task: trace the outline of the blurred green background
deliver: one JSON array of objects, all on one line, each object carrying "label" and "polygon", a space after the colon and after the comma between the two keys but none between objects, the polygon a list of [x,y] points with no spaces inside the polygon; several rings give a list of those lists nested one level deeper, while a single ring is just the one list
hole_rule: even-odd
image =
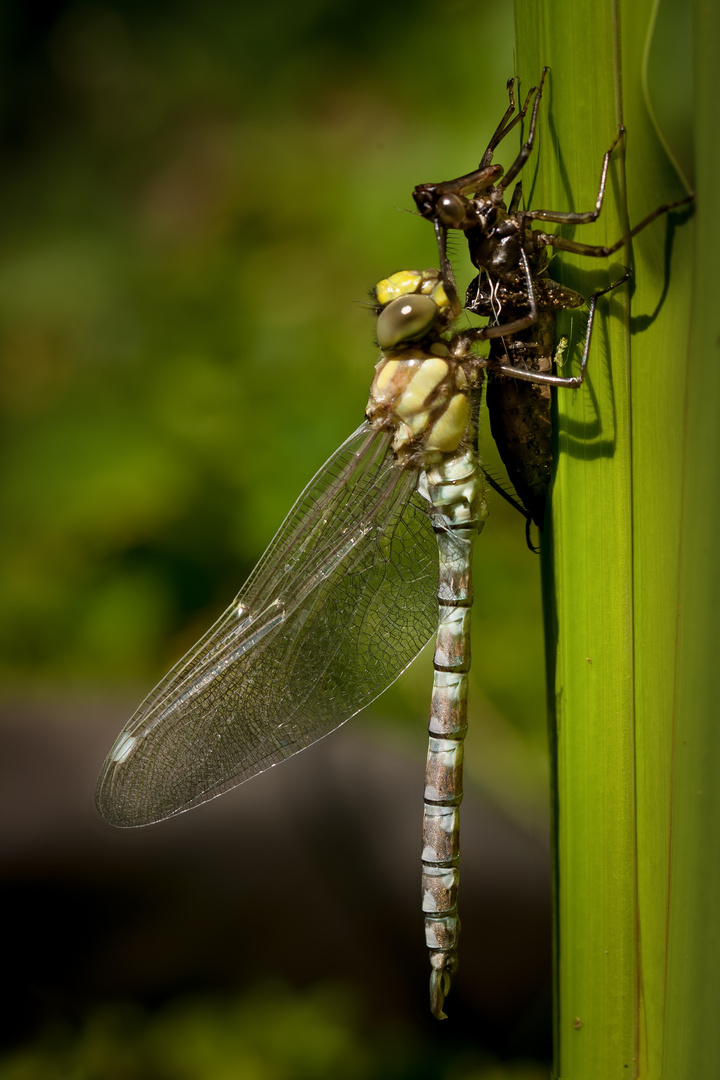
[{"label": "blurred green background", "polygon": [[[5,159],[0,181],[4,222],[1,274],[4,462],[2,493],[2,654],[6,680],[19,685],[147,682],[172,662],[237,588],[311,474],[362,418],[375,356],[372,319],[363,305],[374,282],[394,269],[436,262],[432,228],[408,213],[414,183],[468,171],[506,103],[505,80],[513,69],[510,6],[451,3],[440,15],[429,5],[394,5],[379,25],[359,5],[127,5],[56,5],[42,28],[32,21],[32,6],[16,10],[5,102]],[[485,562],[506,545],[492,541],[507,520],[521,557],[501,579],[478,569],[479,612],[495,607],[489,591],[502,593],[503,623],[483,638],[484,687],[508,713],[541,716],[508,643],[522,644],[505,619],[517,616],[538,567],[523,551],[521,520],[502,510],[483,539]],[[446,24],[453,29],[451,54],[437,36]],[[524,577],[508,596],[506,585],[519,572]]]},{"label": "blurred green background", "polygon": [[[366,293],[378,279],[400,268],[435,264],[433,229],[409,211],[414,184],[456,176],[474,167],[506,104],[505,80],[514,72],[512,6],[507,2],[397,3],[377,11],[353,2],[83,3],[35,1],[3,7],[0,307],[3,469],[0,481],[3,709],[10,786],[4,828],[8,888],[17,901],[18,957],[1,1077],[180,1077],[421,1076],[534,1078],[549,1047],[545,723],[538,560],[526,550],[523,520],[496,497],[477,550],[468,777],[469,794],[538,850],[539,967],[509,1013],[440,1028],[394,1012],[393,1001],[354,986],[351,965],[340,965],[341,990],[321,971],[302,980],[272,962],[248,983],[237,975],[220,988],[196,975],[154,983],[114,980],[103,957],[103,932],[121,905],[108,868],[100,907],[92,870],[110,858],[127,867],[146,840],[113,834],[91,815],[93,777],[126,713],[230,601],[310,475],[362,419],[376,354]],[[406,757],[420,798],[431,675],[428,651],[389,692],[353,725],[373,752]],[[40,930],[64,925],[81,936],[106,981],[85,983],[82,966],[47,952]],[[170,835],[178,854],[193,830],[184,819],[153,834],[156,851]],[[420,921],[409,933],[425,980]],[[458,243],[456,266],[463,286],[472,275]],[[141,936],[147,965],[168,967]],[[210,910],[220,877],[202,891]],[[465,904],[466,925],[483,917]]]}]

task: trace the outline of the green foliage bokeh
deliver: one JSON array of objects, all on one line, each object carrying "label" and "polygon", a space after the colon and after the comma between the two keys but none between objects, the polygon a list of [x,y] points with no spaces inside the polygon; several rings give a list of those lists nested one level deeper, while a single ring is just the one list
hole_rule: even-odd
[{"label": "green foliage bokeh", "polygon": [[[228,3],[62,5],[39,31],[19,9],[6,22],[5,168],[0,175],[4,241],[0,253],[0,348],[3,392],[0,569],[0,648],[5,682],[23,693],[53,686],[149,684],[195,640],[234,594],[308,478],[361,419],[375,355],[366,291],[379,278],[403,266],[428,266],[437,260],[431,228],[409,211],[413,184],[471,169],[506,103],[505,82],[513,67],[511,9],[456,0],[440,12],[428,3],[389,7],[380,22],[358,5],[270,3],[241,9]],[[542,738],[541,656],[537,565],[524,548],[521,519],[495,501],[493,518],[481,541],[482,565],[498,568],[478,575],[480,663],[475,675],[496,708]],[[522,642],[528,624],[535,625],[535,645]],[[452,31],[449,51],[439,31]]]}]

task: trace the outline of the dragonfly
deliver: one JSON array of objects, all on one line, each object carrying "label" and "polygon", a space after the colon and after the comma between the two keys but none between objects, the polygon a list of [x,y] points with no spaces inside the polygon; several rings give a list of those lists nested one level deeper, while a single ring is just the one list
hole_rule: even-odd
[{"label": "dragonfly", "polygon": [[498,327],[454,329],[454,311],[440,270],[400,271],[381,281],[374,290],[377,341],[381,349],[364,420],[308,483],[233,603],[204,636],[152,691],[119,735],[102,768],[95,795],[100,812],[112,825],[129,828],[162,821],[211,799],[301,751],[346,721],[382,693],[436,634],[424,798],[422,901],[431,966],[430,1009],[439,1020],[457,963],[459,827],[470,649],[473,542],[486,521],[485,480],[478,461],[477,436],[484,362],[477,354],[475,344],[507,329]]},{"label": "dragonfly", "polygon": [[[601,258],[611,256],[658,217],[695,199],[693,194],[657,208],[611,246],[590,245],[530,227],[534,220],[573,226],[595,222],[601,213],[611,156],[626,134],[622,125],[603,159],[594,209],[581,212],[521,209],[522,183],[519,179],[506,206],[506,193],[530,157],[534,145],[539,107],[549,68],[545,67],[538,85],[530,88],[520,109],[516,110],[514,77],[507,81],[509,104],[475,171],[453,180],[419,185],[412,192],[419,213],[434,224],[442,269],[456,314],[461,310],[447,252],[448,229],[463,230],[477,275],[466,291],[465,308],[505,328],[502,334],[491,339],[486,374],[486,400],[492,434],[528,521],[543,529],[553,462],[551,411],[551,387],[578,388],[585,378],[598,299],[630,279],[629,270],[608,286],[594,291],[590,297],[578,376],[555,375],[568,343],[564,336],[555,344],[555,316],[560,311],[584,306],[584,296],[552,279],[549,270],[548,249]],[[492,161],[497,147],[524,118],[532,104],[528,135],[507,171]]]},{"label": "dragonfly", "polygon": [[[425,185],[421,213],[434,221],[440,254],[440,270],[401,271],[379,282],[374,291],[377,343],[381,348],[364,420],[310,481],[236,598],[222,616],[151,692],[119,735],[102,768],[95,794],[100,812],[113,826],[134,827],[161,821],[206,802],[312,745],[375,700],[436,635],[423,811],[422,902],[430,961],[430,1005],[434,1017],[445,1019],[444,1005],[458,961],[459,812],[471,653],[469,627],[472,599],[472,550],[487,515],[485,475],[478,458],[477,433],[485,373],[547,386],[575,386],[582,382],[590,343],[587,333],[580,376],[569,380],[540,369],[540,355],[522,335],[536,325],[553,292],[569,307],[570,291],[550,281],[542,255],[551,238],[536,247],[524,225],[529,216],[566,221],[579,215],[548,217],[545,211],[520,212],[517,187],[506,211],[502,193],[522,167],[531,148],[541,87],[516,116],[510,83],[510,109],[492,139],[478,172],[443,185]],[[463,229],[478,269],[476,312],[486,306],[493,319],[487,326],[457,328],[461,307],[446,250],[447,229]],[[495,148],[526,112],[532,99],[531,135],[502,181],[502,167],[490,163]],[[479,219],[481,200],[488,203],[488,217]],[[478,346],[488,340],[489,356],[481,357]],[[514,354],[526,367],[507,362]],[[590,298],[589,323],[597,297]]]}]

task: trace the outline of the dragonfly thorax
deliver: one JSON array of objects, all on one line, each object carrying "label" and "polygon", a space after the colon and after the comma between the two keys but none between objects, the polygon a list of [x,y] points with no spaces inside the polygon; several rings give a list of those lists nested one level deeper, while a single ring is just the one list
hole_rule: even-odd
[{"label": "dragonfly thorax", "polygon": [[473,361],[464,354],[456,356],[452,347],[455,340],[445,341],[442,336],[452,322],[452,308],[438,269],[421,271],[401,271],[379,282],[374,291],[378,306],[377,339],[383,350],[372,385],[366,415],[373,426],[394,432],[393,449],[405,459],[424,468],[458,449],[466,433],[470,417],[468,391],[475,381]]},{"label": "dragonfly thorax", "polygon": [[429,351],[416,346],[384,353],[377,365],[366,413],[368,419],[374,426],[395,429],[393,447],[397,454],[402,450],[419,453],[423,465],[439,459],[442,455],[456,451],[466,432],[469,419],[468,387],[469,378],[462,361],[453,358],[444,344],[439,342]]}]

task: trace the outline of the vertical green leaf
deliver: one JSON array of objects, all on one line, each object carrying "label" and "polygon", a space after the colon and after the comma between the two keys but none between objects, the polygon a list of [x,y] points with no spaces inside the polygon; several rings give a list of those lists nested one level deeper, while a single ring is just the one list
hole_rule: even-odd
[{"label": "vertical green leaf", "polygon": [[[676,665],[683,511],[686,493],[683,464],[693,229],[678,227],[683,217],[658,220],[609,261],[566,256],[552,268],[559,279],[587,294],[621,276],[623,262],[632,268],[632,282],[601,300],[586,383],[579,392],[557,392],[557,470],[543,552],[554,778],[556,923],[556,1076],[574,1080],[626,1076],[661,1077],[663,1048],[668,1028],[667,937],[672,875],[673,770],[676,752]],[[622,122],[628,134],[612,158],[603,212],[596,223],[563,232],[579,242],[609,244],[658,205],[681,197],[685,192],[654,125],[645,90],[645,64],[654,11],[651,3],[533,4],[515,0],[519,73],[526,87],[545,63],[553,68],[533,192],[526,191],[526,205],[580,211],[594,205],[601,160]]]},{"label": "vertical green leaf", "polygon": [[717,262],[720,228],[714,203],[720,171],[720,150],[717,137],[717,48],[720,41],[720,12],[717,6],[696,0],[693,6],[695,177],[697,196],[697,231],[691,312],[691,338],[683,412],[685,420],[682,472],[682,507],[677,644],[676,717],[673,746],[672,832],[667,963],[667,1017],[663,1054],[663,1076],[687,1080],[708,1080],[720,1074],[720,1041],[716,1022],[720,1011],[720,918],[717,911],[720,892],[720,726],[718,722],[717,655],[720,572],[717,549],[720,532],[720,428],[717,415],[720,392],[720,319]]}]

